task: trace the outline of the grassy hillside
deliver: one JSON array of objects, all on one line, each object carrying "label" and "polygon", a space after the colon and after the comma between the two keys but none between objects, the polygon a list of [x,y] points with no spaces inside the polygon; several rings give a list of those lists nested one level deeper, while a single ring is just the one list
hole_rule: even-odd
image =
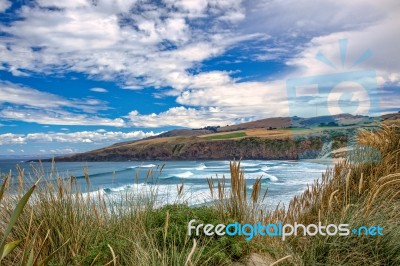
[{"label": "grassy hillside", "polygon": [[224,134],[220,134],[204,135],[200,137],[207,139],[208,140],[230,139],[232,139],[245,137],[248,135],[244,132],[233,132],[235,133]]}]

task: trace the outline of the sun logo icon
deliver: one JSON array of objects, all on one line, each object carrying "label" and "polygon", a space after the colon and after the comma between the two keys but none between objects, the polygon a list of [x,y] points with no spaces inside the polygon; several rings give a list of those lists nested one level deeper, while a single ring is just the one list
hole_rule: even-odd
[{"label": "sun logo icon", "polygon": [[[371,103],[368,90],[360,82],[360,76],[356,80],[344,81],[337,84],[332,88],[327,98],[329,113],[332,115],[343,113],[347,113],[355,115],[369,114]],[[347,55],[348,39],[341,39],[338,41],[341,61],[341,70],[350,70],[364,62],[372,56],[372,51],[368,49],[362,53],[360,57],[347,68],[346,67],[346,59]],[[334,69],[339,71],[339,66],[335,64],[326,57],[323,52],[319,51],[315,57],[317,60]],[[372,75],[368,74],[364,78],[371,78]]]},{"label": "sun logo icon", "polygon": [[[289,110],[291,117],[297,116],[302,117],[323,116],[325,121],[329,120],[339,125],[342,124],[343,117],[350,115],[360,120],[356,123],[362,124],[372,116],[380,116],[379,99],[379,94],[375,70],[370,69],[364,70],[354,70],[355,67],[360,65],[372,56],[372,51],[369,49],[361,53],[357,60],[348,65],[346,61],[348,43],[347,39],[338,40],[340,57],[338,65],[334,63],[325,56],[323,52],[319,51],[315,56],[316,60],[330,67],[332,74],[327,74],[289,79],[286,82]],[[355,147],[349,135],[347,148]]]},{"label": "sun logo icon", "polygon": [[[347,55],[348,39],[341,39],[337,42],[339,43],[339,47],[341,60],[341,65],[342,69],[345,69],[345,63]],[[359,65],[368,59],[372,56],[372,50],[368,49],[362,53],[360,57],[351,65],[349,69],[351,69]],[[326,65],[327,65],[335,69],[338,69],[338,66],[330,61],[324,54],[324,53],[320,51],[316,54],[315,58]]]},{"label": "sun logo icon", "polygon": [[[347,68],[346,63],[348,40],[342,38],[339,42],[340,59],[341,64],[335,64],[325,56],[323,52],[319,51],[315,56],[317,60],[335,70],[332,74],[328,74],[290,79],[286,81],[289,104],[289,111],[295,115],[294,113],[304,112],[307,106],[307,102],[317,105],[318,112],[311,115],[335,115],[345,113],[356,115],[370,115],[379,111],[378,90],[376,75],[375,70],[351,70],[356,66],[358,66],[372,56],[372,51],[368,49],[362,53],[360,57]],[[308,91],[308,96],[303,93]],[[303,116],[312,116],[306,114]]]}]

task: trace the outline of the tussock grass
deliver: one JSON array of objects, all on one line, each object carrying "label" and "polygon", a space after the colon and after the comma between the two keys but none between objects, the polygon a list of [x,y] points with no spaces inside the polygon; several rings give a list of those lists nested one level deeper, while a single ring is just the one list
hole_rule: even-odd
[{"label": "tussock grass", "polygon": [[[17,193],[11,191],[13,185],[2,186],[5,200],[1,202],[0,217],[0,237],[5,236],[8,242],[18,241],[18,245],[3,260],[0,265],[28,265],[26,260],[44,261],[44,265],[229,265],[234,257],[240,258],[242,249],[234,250],[231,244],[234,240],[226,238],[214,240],[203,236],[195,240],[187,235],[187,224],[192,218],[207,223],[222,223],[215,209],[204,207],[190,208],[186,205],[168,205],[160,208],[156,206],[157,189],[133,193],[122,193],[117,197],[111,198],[99,193],[88,195],[85,189],[81,190],[75,177],[63,178],[53,172],[45,181],[31,189],[32,196],[26,197],[27,201],[17,220],[11,217],[14,207],[18,205],[23,197],[21,182],[14,183]],[[44,178],[44,170],[34,168],[35,176]],[[4,230],[12,223],[12,229],[9,235]],[[152,179],[153,169],[147,175],[148,180]],[[86,169],[85,176],[88,185],[90,180]],[[183,184],[176,189],[182,193]],[[5,183],[10,184],[8,177]],[[29,265],[40,265],[36,262]],[[17,179],[24,180],[24,176]]]},{"label": "tussock grass", "polygon": [[[353,228],[363,225],[367,226],[378,225],[384,228],[384,236],[345,236],[294,236],[285,241],[272,237],[257,237],[252,240],[253,251],[266,252],[278,259],[290,256],[290,260],[282,261],[282,265],[400,265],[400,128],[397,123],[390,126],[382,125],[381,129],[373,131],[362,130],[358,133],[356,146],[348,155],[346,160],[338,162],[333,169],[328,169],[321,178],[311,185],[300,195],[293,198],[287,207],[278,206],[275,210],[264,213],[258,208],[260,201],[250,201],[245,198],[246,188],[244,174],[238,168],[240,164],[231,164],[231,172],[232,184],[229,191],[224,177],[217,182],[218,200],[216,206],[220,213],[229,217],[233,217],[239,221],[263,221],[264,224],[281,222],[293,224],[297,222],[305,225],[312,224],[349,224]],[[253,185],[253,195],[259,195],[260,189],[258,182]],[[209,180],[210,190],[214,189],[212,180]]]},{"label": "tussock grass", "polygon": [[[323,224],[348,224],[352,227],[378,225],[384,228],[384,236],[351,236],[343,237],[339,236],[327,237],[322,236],[308,237],[293,237],[286,243],[275,241],[274,245],[284,251],[290,250],[289,254],[294,253],[299,265],[400,265],[400,207],[400,125],[387,126],[383,125],[381,129],[373,132],[364,130],[360,132],[357,139],[360,146],[356,147],[353,154],[349,154],[348,159],[337,163],[333,169],[327,170],[320,180],[311,186],[302,195],[294,197],[286,209],[278,209],[265,218],[270,221],[280,220],[289,223],[296,222],[306,224],[321,222]],[[287,252],[277,252],[278,257],[287,254]]]},{"label": "tussock grass", "polygon": [[214,206],[220,214],[222,219],[226,221],[230,219],[243,223],[244,222],[256,222],[261,212],[260,205],[266,198],[266,191],[262,196],[260,195],[261,189],[261,181],[262,177],[257,178],[252,185],[252,191],[251,195],[248,195],[247,188],[247,184],[244,171],[240,168],[240,162],[230,162],[230,184],[228,185],[225,177],[213,179],[212,177],[208,179],[208,183],[212,198],[216,200]]}]

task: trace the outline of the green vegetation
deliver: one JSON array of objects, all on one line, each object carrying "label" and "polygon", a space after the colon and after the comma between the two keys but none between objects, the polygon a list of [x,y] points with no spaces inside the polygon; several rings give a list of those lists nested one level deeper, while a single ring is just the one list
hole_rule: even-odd
[{"label": "green vegetation", "polygon": [[204,137],[205,139],[210,140],[214,140],[229,139],[236,138],[245,137],[248,135],[244,132],[235,132],[237,133],[223,134],[219,135],[215,135]]},{"label": "green vegetation", "polygon": [[[239,163],[230,163],[231,184],[228,188],[225,177],[208,180],[213,202],[210,206],[191,208],[184,204],[175,204],[156,208],[156,189],[136,194],[128,193],[112,199],[101,194],[89,197],[82,194],[74,177],[67,180],[51,173],[44,185],[35,186],[24,194],[24,172],[19,168],[17,188],[20,192],[16,195],[9,192],[10,181],[8,176],[0,190],[0,233],[2,257],[1,265],[106,265],[230,265],[235,261],[242,261],[252,252],[263,253],[279,261],[278,265],[400,265],[400,223],[400,126],[383,126],[381,130],[360,132],[358,138],[359,147],[349,154],[350,159],[338,163],[324,174],[321,179],[299,196],[294,197],[287,208],[279,208],[270,212],[264,211],[260,203],[269,198],[260,193],[261,179],[257,179],[253,185],[252,193],[248,194],[246,180]],[[384,235],[376,237],[366,236],[293,236],[285,241],[272,237],[256,237],[250,242],[245,241],[243,236],[233,237],[202,236],[194,238],[187,236],[187,223],[191,218],[203,223],[219,224],[236,221],[250,223],[261,221],[265,224],[270,222],[299,223],[308,224],[313,223],[334,224],[347,223],[354,227],[362,225],[379,225],[384,228]],[[39,169],[36,176],[43,179],[44,173]],[[361,145],[372,147],[373,153]],[[380,155],[378,160],[371,160],[376,154]],[[176,189],[183,194],[183,186]],[[86,172],[88,184],[90,179]]]}]

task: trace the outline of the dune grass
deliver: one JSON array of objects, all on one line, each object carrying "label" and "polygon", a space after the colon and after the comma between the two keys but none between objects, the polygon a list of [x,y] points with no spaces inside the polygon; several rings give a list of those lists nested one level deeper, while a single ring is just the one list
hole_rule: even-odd
[{"label": "dune grass", "polygon": [[[74,178],[63,178],[54,173],[47,177],[40,169],[35,169],[36,179],[47,179],[43,184],[26,189],[24,171],[20,169],[16,184],[18,193],[11,193],[8,176],[0,190],[0,238],[4,244],[1,250],[4,256],[4,245],[9,252],[1,260],[0,265],[93,265],[230,265],[235,261],[240,261],[251,252],[265,253],[277,260],[279,265],[400,265],[400,126],[391,125],[374,132],[365,131],[359,132],[358,143],[373,148],[379,155],[379,160],[367,149],[360,146],[344,161],[338,163],[299,196],[294,197],[287,207],[279,206],[273,211],[267,211],[259,204],[269,197],[260,193],[261,179],[254,181],[252,193],[248,194],[245,176],[238,163],[230,163],[231,181],[229,185],[225,178],[209,179],[210,194],[214,201],[209,207],[188,207],[185,203],[156,207],[157,189],[139,193],[127,193],[112,199],[100,194],[89,196],[84,194]],[[265,223],[281,221],[288,223],[347,223],[353,226],[368,225],[379,225],[384,228],[384,235],[379,237],[357,236],[306,236],[291,237],[285,241],[272,237],[256,237],[251,241],[245,241],[243,237],[187,237],[187,224],[192,218],[205,223],[250,222],[261,221]],[[91,179],[85,171],[88,185]],[[183,187],[176,187],[183,194]],[[32,195],[26,196],[27,192],[32,191]]]},{"label": "dune grass", "polygon": [[[157,186],[152,186],[147,189],[133,193],[123,193],[113,198],[100,193],[87,194],[87,188],[81,188],[74,176],[66,178],[59,176],[54,172],[46,177],[43,168],[33,168],[37,179],[43,179],[41,183],[30,188],[28,197],[23,195],[25,184],[24,171],[19,167],[18,182],[14,182],[14,192],[10,181],[11,175],[7,176],[1,191],[4,191],[4,199],[1,203],[0,218],[0,237],[4,237],[8,243],[15,243],[13,250],[0,261],[0,265],[80,265],[228,265],[244,256],[250,250],[249,245],[244,239],[227,237],[213,238],[202,236],[196,238],[187,236],[187,224],[192,219],[206,223],[218,224],[224,222],[217,209],[208,207],[190,207],[186,204],[178,203],[161,207],[157,204]],[[20,205],[24,202],[17,219],[11,217],[13,208]],[[156,171],[150,168],[146,179],[152,180]],[[91,179],[86,168],[84,172],[88,187]],[[184,185],[176,187],[179,193],[183,193]],[[10,234],[3,230],[10,227]]]},{"label": "dune grass", "polygon": [[[346,223],[355,227],[363,225],[379,225],[384,228],[384,235],[376,237],[367,236],[329,237],[318,236],[312,237],[292,237],[288,242],[275,241],[274,247],[280,246],[284,252],[276,255],[285,255],[288,250],[293,254],[298,265],[400,265],[400,226],[399,222],[400,214],[400,133],[398,125],[392,125],[373,132],[364,130],[358,134],[358,143],[365,146],[357,147],[353,153],[349,155],[347,160],[337,163],[334,168],[326,172],[318,183],[311,186],[300,196],[294,197],[286,209],[278,209],[265,218],[269,220],[280,220],[291,223],[296,222],[306,224],[315,223],[319,221],[326,224],[331,223],[337,224]],[[366,146],[371,148],[380,154],[380,159],[376,160],[376,154],[371,154]],[[262,242],[266,239],[258,239]]]}]

